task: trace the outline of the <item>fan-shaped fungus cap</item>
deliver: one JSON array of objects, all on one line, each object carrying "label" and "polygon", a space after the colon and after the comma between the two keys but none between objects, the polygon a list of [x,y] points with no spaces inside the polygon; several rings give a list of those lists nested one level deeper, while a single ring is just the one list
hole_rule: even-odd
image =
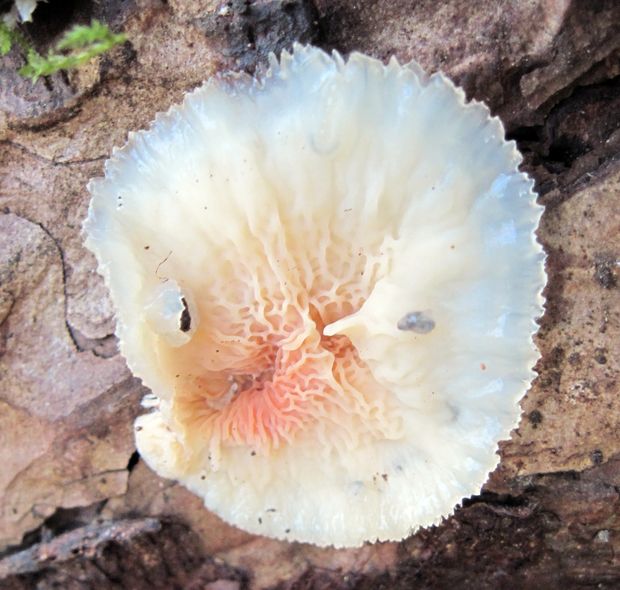
[{"label": "fan-shaped fungus cap", "polygon": [[518,403],[530,383],[537,354],[531,338],[542,310],[543,254],[534,234],[541,212],[513,142],[505,142],[502,125],[479,103],[466,104],[464,94],[441,75],[426,76],[417,65],[384,64],[356,53],[346,60],[311,47],[296,46],[292,54],[283,53],[261,80],[237,74],[212,79],[154,122],[150,131],[130,134],[128,143],[107,161],[105,177],[91,182],[92,201],[86,225],[87,245],[96,255],[117,309],[117,331],[128,365],[153,391],[152,411],[137,420],[137,445],[146,462],[161,475],[181,481],[225,520],[251,532],[323,545],[356,546],[367,540],[399,539],[421,526],[436,523],[464,497],[478,492],[497,462],[496,445],[515,426],[520,412]]},{"label": "fan-shaped fungus cap", "polygon": [[15,0],[13,6],[4,14],[0,20],[2,22],[6,25],[12,28],[19,22],[28,22],[32,21],[32,15],[39,0]]}]

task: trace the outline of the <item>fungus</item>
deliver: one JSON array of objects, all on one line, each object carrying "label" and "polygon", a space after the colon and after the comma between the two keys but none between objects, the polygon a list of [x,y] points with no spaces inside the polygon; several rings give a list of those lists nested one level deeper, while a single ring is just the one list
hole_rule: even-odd
[{"label": "fungus", "polygon": [[[1,17],[4,24],[12,28],[19,22],[32,22],[32,15],[39,0],[15,0],[15,1],[8,11]],[[5,5],[9,3],[3,2],[3,11],[7,9]]]},{"label": "fungus", "polygon": [[115,151],[105,167],[105,177],[90,182],[92,200],[85,226],[87,246],[94,252],[115,304],[120,348],[133,372],[152,390],[148,412],[137,419],[136,438],[140,454],[158,474],[181,481],[226,521],[253,533],[323,545],[355,546],[367,541],[400,539],[420,527],[437,523],[464,498],[478,491],[498,462],[497,445],[519,421],[519,401],[530,384],[538,353],[531,339],[543,303],[544,255],[534,236],[541,213],[514,142],[505,142],[503,126],[481,103],[466,103],[464,93],[439,73],[428,77],[416,64],[383,63],[355,52],[346,60],[315,48],[298,46],[274,59],[262,79],[233,73],[211,79],[166,114],[159,115],[149,131],[130,134],[126,147]]}]

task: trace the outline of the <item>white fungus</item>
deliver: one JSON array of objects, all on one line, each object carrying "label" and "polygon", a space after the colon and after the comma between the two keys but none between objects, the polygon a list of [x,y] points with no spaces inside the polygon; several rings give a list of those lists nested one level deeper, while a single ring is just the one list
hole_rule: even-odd
[{"label": "white fungus", "polygon": [[137,419],[136,438],[141,457],[160,475],[179,480],[225,520],[250,532],[322,545],[356,546],[366,541],[399,539],[450,514],[462,498],[478,492],[498,461],[497,445],[519,421],[519,401],[531,382],[538,353],[531,340],[543,303],[544,255],[534,236],[541,212],[513,142],[505,142],[503,126],[480,102],[466,104],[464,94],[441,74],[426,76],[416,64],[383,63],[355,52],[346,60],[311,47],[296,46],[292,54],[284,52],[260,80],[233,74],[212,79],[155,121],[150,131],[129,134],[129,142],[106,162],[105,177],[91,182],[92,202],[84,230],[115,303],[120,347],[131,369],[152,390],[151,411]]},{"label": "white fungus", "polygon": [[38,0],[16,0],[9,10],[9,11],[2,15],[2,21],[7,27],[14,28],[18,22],[32,22],[32,15],[35,10]]}]

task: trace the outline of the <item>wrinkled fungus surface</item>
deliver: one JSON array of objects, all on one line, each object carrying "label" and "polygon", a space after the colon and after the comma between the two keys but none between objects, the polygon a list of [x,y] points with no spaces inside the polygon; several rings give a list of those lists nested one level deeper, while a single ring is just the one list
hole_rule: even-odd
[{"label": "wrinkled fungus surface", "polygon": [[323,545],[356,546],[367,540],[400,539],[421,526],[437,523],[465,497],[478,491],[497,462],[497,444],[519,421],[519,401],[533,377],[532,367],[538,356],[531,338],[542,310],[543,254],[534,234],[541,212],[513,142],[505,142],[502,125],[479,103],[465,104],[464,94],[441,75],[426,76],[416,64],[383,63],[357,53],[345,60],[310,47],[295,46],[259,80],[243,75],[220,76],[188,95],[183,104],[158,117],[149,131],[130,134],[128,143],[106,163],[105,177],[91,182],[92,203],[85,226],[88,246],[96,255],[117,310],[117,331],[127,363],[153,392],[146,402],[152,409],[135,423],[138,449],[149,465],[161,475],[179,480],[225,520],[251,532]]}]

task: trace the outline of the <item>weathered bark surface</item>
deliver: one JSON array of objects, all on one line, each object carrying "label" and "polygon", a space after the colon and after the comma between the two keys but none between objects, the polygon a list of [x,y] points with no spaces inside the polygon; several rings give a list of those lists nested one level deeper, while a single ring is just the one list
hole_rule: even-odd
[{"label": "weathered bark surface", "polygon": [[[197,1],[116,0],[61,9],[52,1],[28,31],[43,49],[72,24],[99,18],[128,33],[129,42],[75,73],[56,75],[33,86],[14,73],[23,58],[16,50],[0,60],[0,531],[0,588],[203,588],[226,590],[242,588],[616,588],[620,586],[620,239],[620,5],[616,0],[452,1],[317,0]],[[381,58],[417,59],[428,71],[443,70],[466,89],[468,97],[485,100],[504,121],[509,136],[517,140],[546,209],[538,235],[548,254],[547,312],[541,321],[539,376],[524,401],[521,425],[501,447],[502,461],[480,496],[469,500],[439,527],[420,532],[401,543],[386,543],[353,550],[331,550],[264,539],[233,529],[205,510],[199,500],[177,485],[156,477],[136,456],[130,429],[144,391],[116,351],[111,306],[91,255],[83,249],[79,228],[88,204],[86,182],[99,174],[113,146],[122,144],[129,130],[141,128],[213,73],[230,68],[252,71],[263,66],[268,52],[290,46],[295,39],[347,53],[357,49]]]}]

